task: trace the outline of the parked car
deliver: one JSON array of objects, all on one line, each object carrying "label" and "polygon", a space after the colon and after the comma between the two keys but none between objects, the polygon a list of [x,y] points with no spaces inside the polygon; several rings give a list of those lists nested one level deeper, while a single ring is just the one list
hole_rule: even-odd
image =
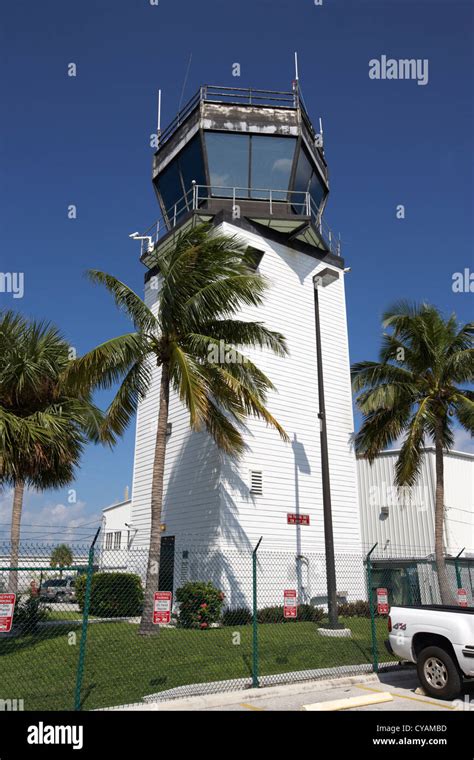
[{"label": "parked car", "polygon": [[463,678],[474,679],[474,607],[466,607],[434,605],[426,606],[392,606],[388,620],[389,639],[386,643],[387,649],[399,659],[415,663],[417,667],[418,677],[425,692],[433,697],[447,700],[456,698],[462,690]]},{"label": "parked car", "polygon": [[73,602],[76,600],[75,593],[75,578],[64,578],[62,579],[52,579],[44,582],[41,587],[40,594],[40,598],[49,601],[64,601]]}]

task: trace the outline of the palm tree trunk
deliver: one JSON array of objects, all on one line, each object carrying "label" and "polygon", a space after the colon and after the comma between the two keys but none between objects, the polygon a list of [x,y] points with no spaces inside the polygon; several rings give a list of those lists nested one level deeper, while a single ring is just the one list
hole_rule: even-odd
[{"label": "palm tree trunk", "polygon": [[20,481],[15,484],[12,512],[11,527],[10,569],[8,584],[8,592],[17,594],[18,588],[18,571],[12,568],[18,568],[19,557],[20,535],[21,514],[22,512],[24,488],[24,482]]},{"label": "palm tree trunk", "polygon": [[161,520],[163,501],[164,473],[168,415],[169,407],[169,366],[165,363],[161,367],[160,394],[158,424],[156,436],[154,461],[152,473],[150,546],[148,560],[143,610],[139,629],[139,633],[149,635],[159,633],[159,626],[153,624],[154,592],[158,590],[161,543]]},{"label": "palm tree trunk", "polygon": [[444,468],[442,438],[439,429],[435,437],[435,460],[436,480],[435,503],[435,556],[440,593],[442,604],[449,605],[455,604],[455,602],[448,577],[445,559],[444,548]]}]

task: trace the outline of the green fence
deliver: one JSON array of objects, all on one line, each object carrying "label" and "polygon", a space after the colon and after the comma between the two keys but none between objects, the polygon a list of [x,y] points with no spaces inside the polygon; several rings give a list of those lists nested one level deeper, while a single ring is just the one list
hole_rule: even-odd
[{"label": "green fence", "polygon": [[[50,565],[52,546],[22,546],[17,566],[10,568],[8,545],[0,548],[0,596],[4,616],[9,593],[15,592],[16,599],[11,631],[0,621],[0,700],[21,700],[25,710],[87,710],[227,690],[362,673],[395,664],[382,643],[387,636],[387,615],[377,613],[377,588],[387,588],[389,603],[432,603],[437,592],[435,569],[432,560],[379,557],[376,549],[368,560],[365,553],[337,553],[336,566],[340,629],[327,631],[325,558],[323,553],[300,554],[266,549],[264,539],[258,549],[249,547],[227,550],[200,548],[183,540],[176,544],[163,541],[156,592],[162,592],[156,602],[156,624],[142,611],[148,559],[147,548],[126,548],[99,540],[95,546],[71,546],[72,564],[61,569]],[[454,588],[461,582],[466,586],[471,570],[467,562],[448,560]],[[467,590],[472,605],[472,585]]]},{"label": "green fence", "polygon": [[[433,553],[419,550],[416,552],[399,550],[390,556],[376,545],[368,553],[365,561],[368,593],[372,625],[372,638],[374,671],[377,671],[380,663],[386,658],[385,633],[375,626],[379,600],[377,590],[386,591],[388,605],[429,605],[442,603],[437,576],[436,565]],[[458,590],[462,589],[466,592],[463,597],[469,606],[473,606],[474,596],[474,560],[464,558],[460,555],[445,558],[447,571],[452,591],[452,604],[458,603]]]}]

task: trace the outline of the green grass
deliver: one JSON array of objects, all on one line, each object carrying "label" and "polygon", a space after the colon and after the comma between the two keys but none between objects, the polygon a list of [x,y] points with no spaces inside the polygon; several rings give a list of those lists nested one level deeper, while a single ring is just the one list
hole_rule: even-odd
[{"label": "green grass", "polygon": [[[90,709],[140,701],[143,696],[187,684],[252,677],[252,626],[244,626],[205,630],[162,629],[157,637],[141,637],[137,625],[119,622],[89,625],[88,632],[86,663],[82,690],[83,708]],[[2,698],[23,698],[26,710],[45,709],[50,710],[71,709],[73,705],[80,632],[76,625],[68,632],[66,625],[44,627],[34,635],[0,640],[0,680],[2,684]],[[323,638],[312,623],[295,622],[259,625],[260,676],[319,668],[331,668],[371,662],[370,620],[350,617],[343,622],[353,631],[350,639]],[[386,634],[386,620],[377,620],[380,662],[390,659],[382,644]],[[240,643],[236,643],[236,634],[240,635]]]}]

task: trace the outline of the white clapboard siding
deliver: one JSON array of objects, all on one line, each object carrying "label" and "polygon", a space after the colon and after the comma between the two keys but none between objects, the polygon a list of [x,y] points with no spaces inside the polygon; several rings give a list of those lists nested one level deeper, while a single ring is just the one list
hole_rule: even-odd
[{"label": "white clapboard siding", "polygon": [[[254,418],[248,421],[247,451],[239,463],[230,461],[218,453],[206,434],[190,433],[187,413],[172,392],[170,406],[171,435],[168,441],[166,457],[164,521],[167,535],[183,536],[228,550],[235,547],[250,549],[262,535],[267,549],[273,546],[303,554],[324,549],[313,282],[314,273],[327,266],[315,258],[224,223],[222,231],[238,234],[251,246],[266,251],[258,269],[272,282],[261,307],[244,309],[240,317],[245,320],[255,319],[286,336],[290,355],[283,358],[266,351],[255,350],[248,354],[271,379],[276,389],[269,394],[267,406],[289,435],[290,443],[283,442],[277,431]],[[343,271],[339,269],[339,280],[320,292],[320,305],[332,502],[336,552],[351,551],[360,546],[359,513],[355,456],[350,443],[353,426]],[[134,527],[139,527],[143,538],[149,533],[151,472],[157,411],[159,378],[156,370],[153,387],[138,413],[132,502]],[[310,526],[287,525],[287,514],[296,512],[310,515]],[[263,491],[261,495],[251,493],[250,472],[262,471]],[[148,288],[147,299],[150,304],[157,295]]]}]

